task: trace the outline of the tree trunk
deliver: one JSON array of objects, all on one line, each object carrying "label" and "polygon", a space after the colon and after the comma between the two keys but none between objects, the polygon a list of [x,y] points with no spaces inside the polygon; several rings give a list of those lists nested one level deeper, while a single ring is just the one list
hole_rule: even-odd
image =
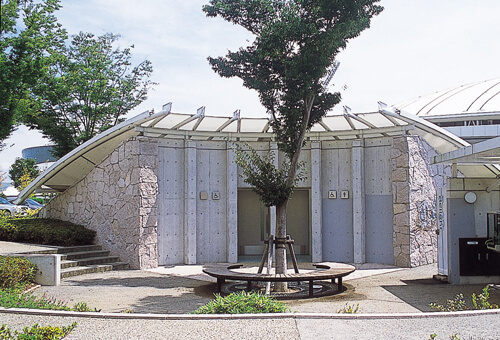
[{"label": "tree trunk", "polygon": [[[277,222],[276,231],[276,239],[286,239],[286,211],[288,200],[281,205],[276,207],[276,218]],[[275,249],[276,259],[275,269],[277,274],[286,274],[287,270],[286,244],[277,244]],[[287,282],[276,282],[274,287],[274,291],[279,292],[285,292],[287,289]]]},{"label": "tree trunk", "polygon": [[[305,98],[305,109],[303,113],[302,126],[298,141],[297,149],[290,159],[290,168],[288,173],[287,182],[287,186],[293,186],[297,170],[297,167],[305,136],[315,95],[314,94]],[[277,221],[276,232],[276,238],[285,240],[287,235],[286,211],[288,199],[280,205],[276,207],[276,217]],[[275,269],[277,274],[287,274],[286,244],[283,243],[278,245],[275,249],[276,255],[276,262]],[[285,292],[287,289],[287,282],[282,283],[276,282],[274,290],[278,292]]]}]

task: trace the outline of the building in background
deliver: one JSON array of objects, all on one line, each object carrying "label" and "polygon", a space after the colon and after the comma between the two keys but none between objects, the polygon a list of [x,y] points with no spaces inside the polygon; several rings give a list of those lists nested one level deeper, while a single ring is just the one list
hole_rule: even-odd
[{"label": "building in background", "polygon": [[403,102],[399,104],[395,105],[396,108],[419,116],[451,132],[472,144],[496,137],[500,135],[500,78],[468,84],[446,90],[440,91]]},{"label": "building in background", "polygon": [[22,149],[22,158],[26,159],[28,158],[35,159],[36,164],[41,171],[44,171],[52,165],[58,159],[51,154],[52,146],[48,145],[44,146],[38,146]]}]

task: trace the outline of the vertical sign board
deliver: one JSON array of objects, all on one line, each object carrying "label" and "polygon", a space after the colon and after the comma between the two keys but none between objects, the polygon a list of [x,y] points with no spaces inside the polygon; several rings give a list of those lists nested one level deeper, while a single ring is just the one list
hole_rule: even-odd
[{"label": "vertical sign board", "polygon": [[446,189],[442,188],[438,190],[437,199],[437,217],[438,249],[438,273],[441,275],[448,275],[448,254],[447,239],[446,216],[445,210],[446,208],[446,202],[445,204],[446,196]]}]

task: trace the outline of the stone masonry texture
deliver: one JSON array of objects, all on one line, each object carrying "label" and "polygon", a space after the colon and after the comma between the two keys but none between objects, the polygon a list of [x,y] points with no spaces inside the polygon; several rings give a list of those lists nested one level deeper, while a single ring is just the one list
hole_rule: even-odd
[{"label": "stone masonry texture", "polygon": [[394,221],[394,235],[393,240],[395,265],[403,267],[415,267],[437,262],[437,209],[436,205],[437,197],[437,189],[444,187],[446,182],[446,176],[451,174],[449,167],[438,165],[430,165],[430,160],[437,153],[418,136],[402,136],[394,139],[391,155],[392,159],[392,174]]},{"label": "stone masonry texture", "polygon": [[157,201],[158,185],[157,181],[158,163],[158,143],[153,139],[142,137],[136,137],[128,140],[121,144],[99,164],[82,180],[52,200],[42,213],[45,217],[56,218],[82,225],[97,232],[96,242],[127,263],[134,269],[145,269],[157,267]]}]

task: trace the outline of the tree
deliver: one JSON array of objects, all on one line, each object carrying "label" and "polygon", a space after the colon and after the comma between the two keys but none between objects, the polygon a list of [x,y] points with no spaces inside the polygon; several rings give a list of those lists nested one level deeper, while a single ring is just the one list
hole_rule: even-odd
[{"label": "tree", "polygon": [[[380,0],[213,0],[202,8],[208,17],[220,16],[227,21],[242,26],[255,36],[254,42],[246,48],[241,48],[236,52],[230,52],[224,57],[208,58],[213,70],[223,77],[240,77],[243,81],[243,85],[258,92],[261,103],[272,116],[271,124],[278,143],[278,149],[287,156],[286,175],[273,178],[274,166],[268,159],[261,159],[265,167],[252,161],[253,156],[239,157],[251,176],[247,176],[246,180],[255,187],[261,199],[268,206],[276,206],[277,222],[276,235],[277,241],[286,239],[286,209],[288,201],[292,194],[297,174],[300,170],[299,157],[305,141],[305,133],[340,101],[340,93],[330,93],[324,81],[339,51],[346,47],[347,41],[357,36],[370,25],[371,18],[381,12],[383,8],[374,4]],[[276,273],[286,273],[286,248],[276,245]],[[286,289],[286,285],[277,285],[276,290]]]},{"label": "tree", "polygon": [[[1,0],[0,57],[0,143],[10,135],[15,125],[19,123],[22,112],[30,109],[30,88],[40,80],[47,70],[47,66],[51,64],[53,51],[60,48],[64,43],[66,33],[57,22],[53,13],[60,8],[59,0],[47,0],[36,3],[32,0]],[[22,23],[18,20],[22,15]]]},{"label": "tree", "polygon": [[9,173],[10,177],[14,183],[14,187],[21,191],[24,184],[24,187],[32,180],[37,177],[40,171],[36,165],[35,159],[27,158],[26,159],[22,158],[16,158],[15,162],[14,162],[9,169]]},{"label": "tree", "polygon": [[36,99],[36,109],[28,112],[23,118],[24,123],[33,128],[39,129],[56,144],[53,150],[54,155],[60,157],[96,135],[122,121],[125,114],[145,100],[149,89],[154,83],[148,79],[152,72],[151,62],[146,60],[131,68],[131,46],[122,50],[113,46],[120,36],[111,34],[96,37],[92,34],[81,32],[73,37],[70,44],[53,55],[54,61],[43,80],[31,89]]}]

